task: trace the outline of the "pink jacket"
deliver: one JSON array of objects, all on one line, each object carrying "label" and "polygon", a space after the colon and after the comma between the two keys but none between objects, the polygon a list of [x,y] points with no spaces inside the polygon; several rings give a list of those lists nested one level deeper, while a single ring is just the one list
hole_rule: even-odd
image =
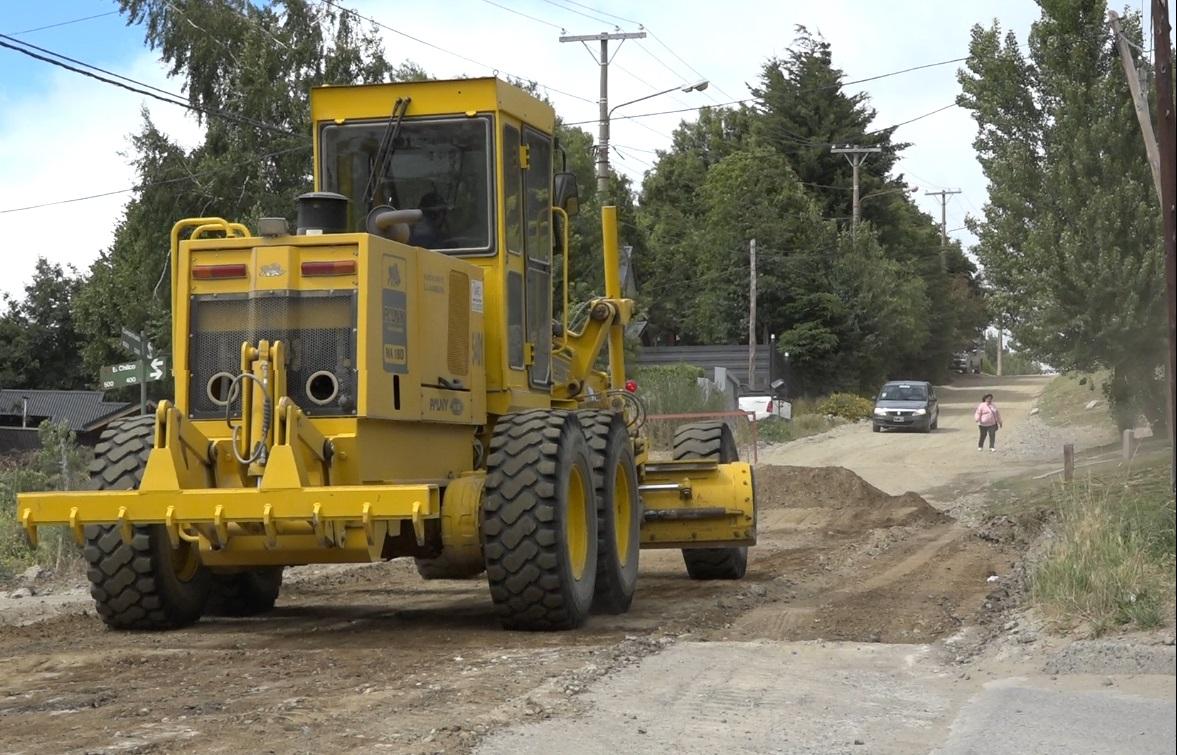
[{"label": "pink jacket", "polygon": [[998,425],[1002,423],[1000,414],[996,406],[985,402],[981,402],[975,411],[974,416],[975,420],[979,425],[988,427]]}]

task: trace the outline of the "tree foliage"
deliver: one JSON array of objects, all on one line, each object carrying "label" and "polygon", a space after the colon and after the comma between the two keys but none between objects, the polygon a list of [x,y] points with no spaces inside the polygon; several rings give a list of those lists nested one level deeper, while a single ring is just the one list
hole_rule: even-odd
[{"label": "tree foliage", "polygon": [[[833,66],[830,45],[798,26],[798,38],[785,56],[765,62],[755,94],[757,107],[704,109],[696,122],[682,124],[642,186],[641,218],[651,252],[640,268],[643,300],[651,313],[652,331],[661,341],[697,343],[747,342],[749,297],[749,240],[757,240],[757,329],[777,335],[780,350],[789,352],[797,387],[818,393],[835,389],[873,390],[886,377],[942,378],[954,350],[976,339],[987,320],[976,271],[955,242],[942,249],[938,228],[907,196],[907,183],[892,170],[905,144],[893,143],[891,129],[871,130],[875,115],[864,94],[843,92],[842,72]],[[831,153],[831,145],[847,143],[881,147],[862,171],[863,221],[855,235],[850,232],[852,173],[843,155]]]},{"label": "tree foliage", "polygon": [[71,303],[82,283],[73,269],[67,270],[40,257],[36,264],[33,280],[25,288],[25,297],[18,300],[5,295],[6,310],[0,316],[0,387],[19,388],[75,389],[84,387],[88,381],[78,357],[83,341],[76,328]]},{"label": "tree foliage", "polygon": [[166,348],[170,338],[170,297],[166,263],[171,225],[181,218],[213,216],[248,222],[263,216],[293,216],[293,197],[312,188],[309,89],[315,86],[426,78],[422,70],[410,62],[397,66],[387,60],[375,30],[358,27],[352,16],[321,3],[287,0],[262,5],[243,0],[210,3],[197,0],[119,0],[129,23],[142,25],[148,47],[157,51],[184,85],[185,94],[206,128],[202,143],[188,151],[160,131],[145,113],[143,129],[132,140],[140,188],[117,228],[113,245],[95,262],[77,304],[79,326],[88,338],[84,356],[89,369],[126,356],[117,350],[117,336],[121,327],[144,328],[157,347]]},{"label": "tree foliage", "polygon": [[[1131,424],[1142,411],[1156,426],[1163,426],[1163,395],[1157,375],[1165,356],[1163,259],[1156,199],[1129,92],[1105,18],[1104,0],[1043,0],[1040,19],[1031,28],[1027,53],[997,24],[973,27],[967,71],[962,71],[960,104],[972,110],[980,130],[974,146],[990,184],[989,201],[973,227],[979,239],[978,254],[997,293],[995,300],[1018,342],[1055,368],[1089,370],[1104,366],[1113,370],[1108,394],[1123,425]],[[1140,40],[1139,16],[1130,13],[1125,32]]]}]

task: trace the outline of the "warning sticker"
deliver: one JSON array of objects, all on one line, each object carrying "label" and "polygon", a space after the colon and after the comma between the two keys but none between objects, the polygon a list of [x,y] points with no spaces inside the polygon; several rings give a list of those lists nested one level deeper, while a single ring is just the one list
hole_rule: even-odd
[{"label": "warning sticker", "polygon": [[482,314],[484,309],[483,282],[479,280],[473,280],[471,283],[471,299],[470,306],[472,312]]}]

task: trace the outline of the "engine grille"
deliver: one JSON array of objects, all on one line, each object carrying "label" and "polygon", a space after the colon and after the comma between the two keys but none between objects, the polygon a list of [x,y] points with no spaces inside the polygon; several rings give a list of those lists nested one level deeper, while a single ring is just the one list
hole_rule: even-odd
[{"label": "engine grille", "polygon": [[[199,419],[222,417],[226,408],[210,395],[209,382],[218,373],[239,374],[241,342],[255,344],[262,339],[284,342],[287,358],[287,393],[308,415],[347,415],[356,413],[356,375],[355,342],[356,301],[354,292],[281,292],[261,294],[194,297],[191,302],[190,368],[190,395],[191,417]],[[330,401],[318,403],[307,394],[307,382],[314,374],[326,371],[338,381],[338,391]]]}]

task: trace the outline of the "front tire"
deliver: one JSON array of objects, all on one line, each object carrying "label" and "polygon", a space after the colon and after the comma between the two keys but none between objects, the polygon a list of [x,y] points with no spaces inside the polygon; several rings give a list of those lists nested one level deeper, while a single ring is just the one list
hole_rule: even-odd
[{"label": "front tire", "polygon": [[589,451],[581,427],[574,414],[564,411],[540,410],[502,416],[495,425],[488,458],[483,509],[484,556],[491,595],[504,628],[536,631],[578,628],[587,619],[593,601],[597,564],[597,519]]},{"label": "front tire", "polygon": [[[689,424],[678,427],[674,438],[673,451],[675,460],[696,459],[706,459],[724,463],[738,461],[738,452],[730,428],[723,422],[710,421]],[[682,552],[689,577],[696,580],[739,579],[745,575],[747,566],[747,546],[719,548],[684,548]]]},{"label": "front tire", "polygon": [[624,614],[631,605],[638,577],[639,542],[642,511],[638,491],[636,467],[632,447],[624,420],[620,415],[607,411],[583,411],[578,413],[589,446],[598,516],[597,575],[592,609],[595,613]]},{"label": "front tire", "polygon": [[[84,531],[86,541],[83,552],[89,568],[87,574],[97,611],[106,625],[114,629],[153,630],[180,628],[196,622],[204,611],[210,590],[210,573],[199,561],[199,552],[194,544],[182,540],[179,548],[173,548],[164,525],[134,525],[130,543],[125,543],[117,525],[88,525]],[[130,490],[138,488],[153,442],[155,417],[145,416],[113,423],[103,432],[90,467],[91,477],[90,490]]]}]

